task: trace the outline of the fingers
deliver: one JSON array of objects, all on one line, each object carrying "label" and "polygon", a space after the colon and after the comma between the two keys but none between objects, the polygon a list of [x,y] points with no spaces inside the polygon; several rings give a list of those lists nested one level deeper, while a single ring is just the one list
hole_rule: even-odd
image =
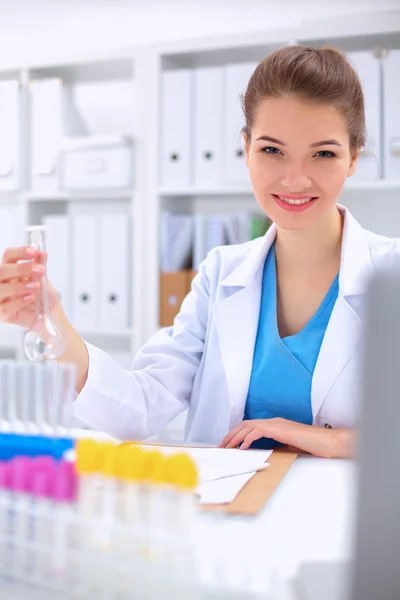
[{"label": "fingers", "polygon": [[254,429],[248,433],[245,437],[242,444],[241,449],[244,450],[248,449],[252,444],[255,441],[265,436],[264,432],[258,429]]},{"label": "fingers", "polygon": [[236,434],[226,446],[226,448],[236,448],[241,445],[243,441],[251,430],[251,428],[249,427],[244,427]]},{"label": "fingers", "polygon": [[40,281],[29,281],[31,280],[24,281],[18,280],[14,282],[5,283],[0,286],[0,302],[9,299],[15,299],[19,297],[22,297],[28,294],[33,293],[40,287]]},{"label": "fingers", "polygon": [[6,249],[3,255],[2,263],[15,263],[20,260],[28,260],[35,257],[40,253],[36,249],[30,246],[25,246],[21,247],[13,247]]},{"label": "fingers", "polygon": [[35,294],[30,293],[24,296],[15,300],[3,302],[0,305],[0,321],[7,322],[13,322],[13,317],[21,310],[29,305],[35,299]]},{"label": "fingers", "polygon": [[25,263],[2,263],[0,266],[0,284],[5,283],[9,283],[13,279],[20,279],[25,277],[30,278],[37,278],[43,275],[45,271],[44,265],[31,262]]},{"label": "fingers", "polygon": [[228,446],[234,437],[242,430],[244,426],[247,426],[247,421],[243,421],[240,425],[230,431],[224,438],[219,447],[228,447]]}]

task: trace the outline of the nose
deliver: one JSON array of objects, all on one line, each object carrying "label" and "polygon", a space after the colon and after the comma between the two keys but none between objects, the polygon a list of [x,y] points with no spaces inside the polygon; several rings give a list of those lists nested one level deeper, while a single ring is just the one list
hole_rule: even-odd
[{"label": "nose", "polygon": [[311,176],[310,178],[303,163],[298,161],[290,161],[286,163],[281,179],[282,186],[293,193],[300,193],[310,188],[312,184]]}]

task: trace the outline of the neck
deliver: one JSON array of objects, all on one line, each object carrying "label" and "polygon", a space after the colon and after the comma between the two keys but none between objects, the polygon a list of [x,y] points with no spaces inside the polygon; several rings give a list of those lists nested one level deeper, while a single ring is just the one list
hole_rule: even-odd
[{"label": "neck", "polygon": [[297,269],[319,266],[336,261],[340,264],[340,258],[343,223],[343,218],[336,206],[330,211],[329,211],[310,228],[303,230],[291,230],[278,228],[275,249],[276,259],[279,264],[288,265]]}]

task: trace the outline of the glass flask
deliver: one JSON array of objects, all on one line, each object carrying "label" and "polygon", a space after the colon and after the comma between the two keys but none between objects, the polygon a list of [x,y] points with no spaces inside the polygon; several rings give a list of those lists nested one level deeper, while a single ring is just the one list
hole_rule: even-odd
[{"label": "glass flask", "polygon": [[[60,331],[53,321],[50,315],[49,302],[49,291],[46,271],[41,277],[41,285],[36,294],[36,305],[35,316],[32,324],[29,330],[25,333],[24,344],[25,354],[30,361],[42,361],[59,358],[63,354],[65,347],[64,339]],[[44,236],[46,228],[43,226],[31,226],[26,228],[30,238],[30,245],[43,253],[45,250]],[[43,258],[39,257],[33,260],[44,263]]]}]

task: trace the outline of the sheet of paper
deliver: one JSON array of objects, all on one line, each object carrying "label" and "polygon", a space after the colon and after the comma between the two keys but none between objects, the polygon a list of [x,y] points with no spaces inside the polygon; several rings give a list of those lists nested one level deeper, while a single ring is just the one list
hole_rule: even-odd
[{"label": "sheet of paper", "polygon": [[200,504],[220,504],[232,502],[242,488],[251,478],[254,474],[254,472],[249,472],[251,473],[242,474],[207,482],[199,485],[197,491],[200,497],[199,500]]},{"label": "sheet of paper", "polygon": [[[193,448],[189,447],[157,446],[159,450],[165,454],[174,454],[178,452],[185,452],[193,458],[198,466],[200,482],[197,491],[200,496],[200,503],[224,503],[232,501],[243,485],[253,476],[256,471],[267,467],[266,462],[273,450],[249,450],[225,449],[210,447]],[[146,446],[150,449],[154,446]]]}]

